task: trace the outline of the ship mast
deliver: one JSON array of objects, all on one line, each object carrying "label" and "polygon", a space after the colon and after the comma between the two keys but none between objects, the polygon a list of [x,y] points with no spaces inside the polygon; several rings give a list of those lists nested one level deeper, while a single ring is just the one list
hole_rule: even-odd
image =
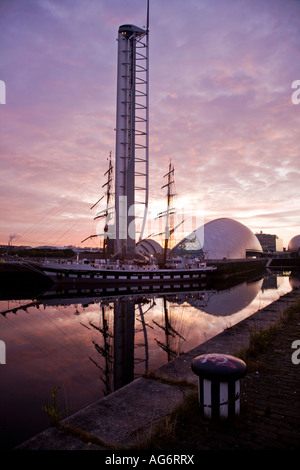
[{"label": "ship mast", "polygon": [[91,238],[98,237],[104,237],[103,244],[103,256],[106,260],[107,251],[109,243],[109,239],[108,232],[109,228],[108,223],[111,217],[111,213],[113,212],[113,206],[111,206],[111,200],[113,196],[112,190],[113,174],[113,170],[111,152],[110,152],[108,160],[109,161],[108,170],[104,174],[104,176],[107,176],[107,181],[102,185],[102,189],[106,187],[106,191],[104,195],[95,203],[91,206],[91,210],[106,196],[106,208],[97,214],[94,220],[105,218],[104,233],[91,235],[83,240],[82,239],[82,243]]},{"label": "ship mast", "polygon": [[107,186],[106,195],[106,209],[97,215],[94,220],[99,219],[105,217],[104,235],[103,246],[103,258],[106,259],[106,255],[108,250],[109,243],[108,228],[108,222],[110,218],[112,208],[110,205],[112,197],[112,192],[111,192],[113,177],[113,169],[111,155],[110,151],[109,161],[109,165],[108,169],[104,175],[105,177],[107,174],[107,182],[101,187]]},{"label": "ship mast", "polygon": [[170,237],[174,230],[174,215],[175,211],[173,207],[173,198],[175,195],[173,191],[174,185],[174,167],[171,160],[169,164],[169,169],[168,173],[163,176],[167,178],[167,183],[161,187],[163,188],[167,188],[167,200],[166,221],[165,230],[164,251],[163,266],[167,265],[166,264],[166,260]]},{"label": "ship mast", "polygon": [[174,225],[174,219],[175,209],[171,206],[173,206],[173,197],[175,196],[174,189],[174,166],[170,160],[168,174],[167,172],[164,176],[165,179],[167,176],[167,184],[163,185],[161,189],[167,188],[167,210],[162,212],[158,214],[157,218],[165,217],[166,219],[164,235],[164,246],[163,263],[163,267],[165,267],[170,237],[175,230]]}]

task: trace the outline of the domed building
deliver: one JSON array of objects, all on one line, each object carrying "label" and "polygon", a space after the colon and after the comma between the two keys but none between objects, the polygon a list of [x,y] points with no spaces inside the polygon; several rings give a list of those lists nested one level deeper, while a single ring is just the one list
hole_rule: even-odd
[{"label": "domed building", "polygon": [[295,235],[290,241],[288,245],[288,250],[291,254],[300,258],[300,235]]},{"label": "domed building", "polygon": [[227,259],[244,259],[248,256],[254,256],[262,253],[262,248],[258,239],[252,231],[244,225],[237,221],[229,218],[219,218],[205,224],[194,231],[181,241],[170,251],[170,256],[203,257],[208,260]]},{"label": "domed building", "polygon": [[159,243],[154,240],[150,239],[145,239],[140,241],[139,241],[136,246],[136,253],[144,256],[148,257],[152,255],[162,255],[163,251],[162,247]]}]

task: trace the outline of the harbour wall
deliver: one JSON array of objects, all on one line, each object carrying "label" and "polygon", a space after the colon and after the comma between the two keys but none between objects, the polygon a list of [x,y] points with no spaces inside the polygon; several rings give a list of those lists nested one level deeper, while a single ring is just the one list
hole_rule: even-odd
[{"label": "harbour wall", "polygon": [[214,278],[225,278],[235,276],[249,276],[249,274],[258,274],[262,273],[265,268],[267,261],[266,259],[249,259],[233,260],[227,259],[225,260],[211,260],[207,261],[207,266],[216,266],[217,268],[213,275]]}]

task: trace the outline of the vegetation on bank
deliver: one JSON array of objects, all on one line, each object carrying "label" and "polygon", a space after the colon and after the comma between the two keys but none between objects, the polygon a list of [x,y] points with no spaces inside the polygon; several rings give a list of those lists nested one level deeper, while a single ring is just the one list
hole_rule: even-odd
[{"label": "vegetation on bank", "polygon": [[2,248],[0,253],[2,256],[7,255],[19,258],[65,258],[69,259],[75,256],[75,252],[71,249],[68,248],[64,249],[40,248],[28,248],[12,249]]},{"label": "vegetation on bank", "polygon": [[259,362],[260,356],[270,347],[276,338],[281,332],[286,324],[299,315],[300,309],[300,300],[299,300],[285,310],[282,316],[277,323],[273,325],[269,328],[265,330],[260,330],[251,332],[249,344],[245,349],[240,350],[237,354],[243,361],[247,363],[248,371],[256,368]]},{"label": "vegetation on bank", "polygon": [[[2,247],[0,250],[0,256],[6,256],[18,258],[36,258],[41,259],[46,258],[67,259],[76,258],[77,254],[78,253],[71,248],[67,248],[59,249],[49,247],[39,248],[28,248],[22,247],[18,248],[14,247]],[[92,252],[89,251],[80,251],[80,258],[84,258],[85,256],[90,257]],[[102,251],[101,250],[97,251],[92,251],[93,257],[102,257]]]},{"label": "vegetation on bank", "polygon": [[55,387],[51,390],[51,394],[52,400],[49,404],[42,406],[42,410],[45,411],[49,418],[50,427],[51,426],[58,426],[67,411],[66,409],[61,409],[58,403],[58,392],[60,389],[60,387]]}]

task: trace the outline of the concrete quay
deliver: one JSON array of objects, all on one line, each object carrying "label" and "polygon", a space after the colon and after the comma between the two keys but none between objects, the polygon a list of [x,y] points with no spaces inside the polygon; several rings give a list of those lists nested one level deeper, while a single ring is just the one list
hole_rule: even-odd
[{"label": "concrete quay", "polygon": [[[18,446],[15,450],[99,450],[106,451],[139,450],[141,445],[154,431],[157,425],[175,410],[192,390],[196,390],[197,378],[191,370],[191,360],[198,355],[212,352],[235,355],[240,350],[248,347],[252,331],[266,330],[278,323],[287,308],[300,299],[300,290],[295,289],[234,326],[161,367],[156,371],[154,376],[139,378],[126,386],[63,420],[60,428],[52,427],[37,435]],[[295,449],[300,446],[299,413],[300,386],[299,379],[300,365],[293,365],[291,359],[292,352],[291,345],[287,339],[288,344],[283,345],[288,352],[287,359],[280,362],[280,369],[266,377],[267,383],[255,379],[255,373],[241,380],[241,407],[243,407],[243,389],[257,403],[263,402],[264,409],[271,405],[270,390],[272,386],[272,380],[281,384],[281,401],[274,397],[274,407],[279,409],[278,414],[284,415],[284,408],[288,408],[286,421],[271,420],[269,413],[260,414],[260,431],[243,430],[244,436],[242,440],[240,430],[235,434],[213,430],[211,437],[206,433],[201,442],[202,433],[195,430],[188,443],[183,441],[176,448],[177,452],[184,451],[227,449],[260,449],[269,448],[271,442],[274,449]],[[299,316],[296,324],[298,328],[298,340],[300,340]],[[282,434],[286,433],[286,443],[282,445]],[[287,369],[292,365],[293,369],[291,375]],[[280,426],[281,434],[275,431]],[[164,450],[172,451],[172,447]],[[246,385],[242,388],[244,379]],[[263,371],[259,375],[263,377]],[[259,431],[261,436],[257,438]]]}]

